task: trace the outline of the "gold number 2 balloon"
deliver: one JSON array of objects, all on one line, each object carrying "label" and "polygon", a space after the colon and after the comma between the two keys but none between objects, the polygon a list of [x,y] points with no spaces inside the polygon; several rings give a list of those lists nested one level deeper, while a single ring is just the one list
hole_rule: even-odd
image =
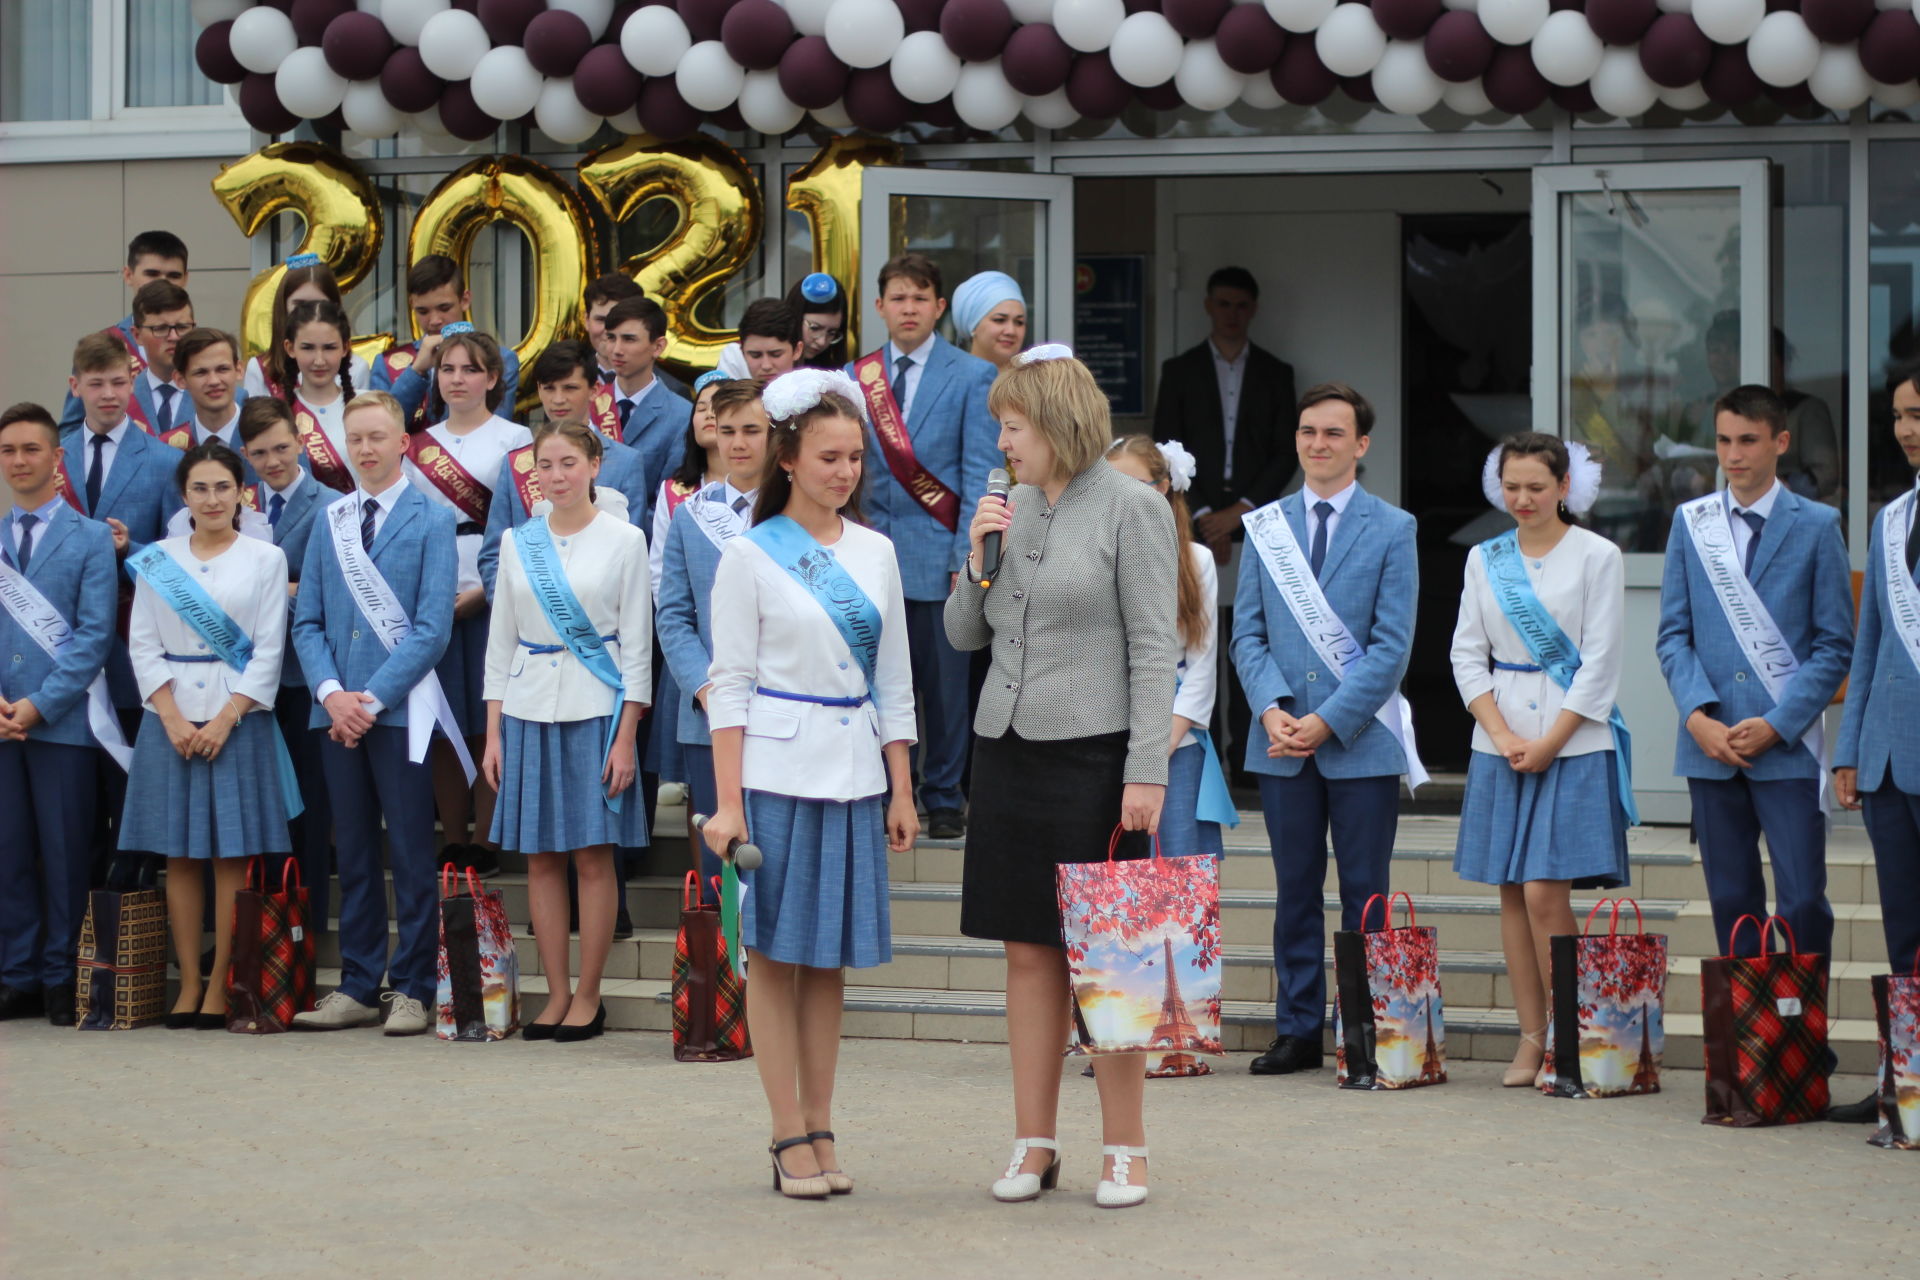
[{"label": "gold number 2 balloon", "polygon": [[789,181],[786,199],[788,208],[803,214],[809,221],[812,238],[814,270],[830,275],[847,291],[846,350],[859,352],[858,329],[864,312],[860,306],[860,208],[864,169],[869,166],[898,164],[902,154],[899,144],[870,137],[836,136]]}]

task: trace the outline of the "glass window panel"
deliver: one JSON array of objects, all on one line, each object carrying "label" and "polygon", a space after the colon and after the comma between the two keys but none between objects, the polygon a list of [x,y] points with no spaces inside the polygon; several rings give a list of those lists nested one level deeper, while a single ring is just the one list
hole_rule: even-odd
[{"label": "glass window panel", "polygon": [[1869,159],[1869,365],[1871,378],[1867,427],[1868,511],[1870,516],[1914,484],[1914,469],[1906,458],[1892,430],[1891,376],[1920,357],[1920,289],[1915,288],[1920,272],[1920,140],[1888,140],[1871,143]]},{"label": "glass window panel", "polygon": [[[890,212],[889,252],[894,255],[911,251],[927,254],[940,269],[948,297],[963,282],[978,272],[997,269],[1018,280],[1030,306],[1028,334],[1044,333],[1044,317],[1039,315],[1033,301],[1039,296],[1036,236],[1038,202],[1018,199],[909,195],[893,197]],[[969,348],[972,336],[954,333],[950,316],[946,335],[964,350]],[[865,264],[864,273],[872,279],[880,264]]]},{"label": "glass window panel", "polygon": [[73,0],[0,0],[0,122],[20,122],[84,120],[90,117],[90,65],[91,5]]},{"label": "glass window panel", "polygon": [[191,17],[189,0],[138,0],[125,6],[126,34],[126,105],[130,108],[162,108],[213,105],[220,101],[220,88],[201,74],[193,57],[198,30]]}]

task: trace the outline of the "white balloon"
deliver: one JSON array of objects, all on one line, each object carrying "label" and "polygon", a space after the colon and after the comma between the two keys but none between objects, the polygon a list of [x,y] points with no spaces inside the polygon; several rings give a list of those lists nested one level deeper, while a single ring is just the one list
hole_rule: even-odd
[{"label": "white balloon", "polygon": [[574,89],[572,77],[546,78],[533,109],[536,128],[554,141],[568,144],[584,142],[598,131],[604,119],[580,103]]},{"label": "white balloon", "polygon": [[1920,81],[1912,81],[1896,85],[1872,81],[1872,100],[1885,107],[1895,109],[1904,109],[1920,103]]},{"label": "white balloon", "polygon": [[1144,11],[1127,16],[1114,36],[1108,52],[1116,73],[1130,84],[1143,88],[1157,86],[1171,79],[1178,70],[1183,53],[1183,40],[1164,16],[1155,11]]},{"label": "white balloon", "polygon": [[1872,94],[1874,84],[1860,63],[1856,43],[1841,45],[1823,44],[1817,62],[1807,81],[1808,87],[1816,101],[1829,109],[1843,114],[1866,102]]},{"label": "white balloon", "polygon": [[846,112],[843,101],[837,101],[827,107],[811,109],[810,113],[816,122],[828,128],[836,130],[847,130],[853,127],[852,119]]},{"label": "white balloon", "polygon": [[904,18],[892,0],[836,0],[828,14],[824,35],[830,49],[839,60],[854,68],[872,68],[886,63],[899,47],[905,34]]},{"label": "white balloon", "polygon": [[419,44],[425,24],[433,17],[451,8],[451,0],[387,0],[381,10],[381,17],[393,39],[401,45],[415,46]]},{"label": "white balloon", "polygon": [[1474,117],[1493,113],[1496,109],[1486,94],[1479,78],[1463,82],[1448,82],[1442,90],[1442,103],[1453,111],[1463,116]]},{"label": "white balloon", "polygon": [[651,5],[633,13],[622,29],[620,41],[623,53],[630,64],[644,75],[658,77],[673,75],[681,59],[692,46],[692,40],[686,24],[674,9],[663,5]]},{"label": "white balloon", "polygon": [[448,81],[470,79],[480,61],[491,49],[491,40],[476,14],[462,10],[449,8],[430,17],[419,31],[419,47],[423,62],[434,75]]},{"label": "white balloon", "polygon": [[1072,48],[1081,52],[1097,52],[1108,48],[1127,14],[1124,0],[1054,0],[1052,7],[1052,21],[1058,34]]},{"label": "white balloon", "polygon": [[369,13],[376,17],[380,17],[383,9],[384,0],[355,0],[356,10]]},{"label": "white balloon", "polygon": [[1220,56],[1215,39],[1209,38],[1190,42],[1186,46],[1174,76],[1174,84],[1183,102],[1198,110],[1211,112],[1225,109],[1239,99],[1244,86],[1245,76],[1228,67]]},{"label": "white balloon", "polygon": [[789,100],[780,87],[776,70],[749,71],[744,78],[738,101],[739,109],[748,126],[754,130],[778,138],[796,128],[805,117],[805,109]]},{"label": "white balloon", "polygon": [[611,21],[614,9],[614,0],[549,0],[548,9],[572,12],[586,24],[592,38],[597,41],[604,35]]},{"label": "white balloon", "polygon": [[1448,10],[1455,10],[1472,12],[1476,10],[1479,0],[1443,0],[1443,7]]},{"label": "white balloon", "polygon": [[198,27],[203,28],[218,22],[234,20],[250,6],[252,0],[192,0],[190,7],[192,21]]},{"label": "white balloon", "polygon": [[1716,43],[1729,46],[1743,43],[1750,38],[1766,14],[1766,0],[1698,0],[1691,11],[1694,21],[1708,38]]},{"label": "white balloon", "polygon": [[1658,98],[1661,103],[1677,111],[1686,112],[1698,111],[1708,106],[1712,100],[1702,85],[1697,83],[1677,88],[1658,87]]},{"label": "white balloon", "polygon": [[1550,0],[1480,0],[1477,13],[1482,25],[1493,39],[1502,44],[1515,46],[1527,44],[1535,38],[1551,12]]},{"label": "white balloon", "polygon": [[902,41],[889,66],[889,73],[896,89],[910,101],[925,104],[937,102],[951,94],[960,74],[962,64],[957,55],[952,54],[938,30],[911,33]]},{"label": "white balloon", "polygon": [[733,61],[719,40],[708,40],[693,45],[681,59],[675,73],[675,85],[681,97],[695,109],[708,112],[720,111],[736,102],[744,84],[745,70]]},{"label": "white balloon", "polygon": [[1446,83],[1432,71],[1426,60],[1423,40],[1390,40],[1373,70],[1372,84],[1381,106],[1397,114],[1418,115],[1433,109],[1442,101]]},{"label": "white balloon", "polygon": [[1258,74],[1247,76],[1240,100],[1248,107],[1261,111],[1276,110],[1286,105],[1285,100],[1274,87],[1270,75]]},{"label": "white balloon", "polygon": [[[1883,11],[1893,11],[1910,9],[1911,0],[1876,0],[1876,9]],[[1880,86],[1881,82],[1875,81],[1875,86]],[[1876,92],[1876,101],[1880,100]]]},{"label": "white balloon", "polygon": [[963,122],[973,129],[990,132],[1006,128],[1019,116],[1022,104],[1021,96],[1007,84],[999,58],[964,65],[952,95],[953,105]]},{"label": "white balloon", "polygon": [[614,116],[608,117],[607,123],[621,134],[629,137],[644,133],[645,129],[639,117],[637,108],[630,108]]},{"label": "white balloon", "polygon": [[268,75],[276,72],[283,61],[299,47],[289,16],[277,9],[264,5],[249,9],[235,18],[229,32],[229,46],[236,60],[251,72]]},{"label": "white balloon", "polygon": [[285,107],[301,117],[311,119],[325,116],[341,105],[348,86],[347,80],[335,73],[327,63],[324,52],[317,46],[304,46],[296,49],[283,60],[275,75],[275,93]]},{"label": "white balloon", "polygon": [[447,131],[436,106],[421,112],[406,114],[405,119],[405,128],[423,139],[437,142],[451,139],[452,135]]},{"label": "white balloon", "polygon": [[1696,0],[1656,0],[1657,7],[1661,12],[1685,14],[1690,13]]},{"label": "white balloon", "polygon": [[[777,0],[786,10],[799,35],[824,35],[829,14],[835,0]],[[831,126],[836,127],[848,127],[851,123],[850,119],[847,126]]]},{"label": "white balloon", "polygon": [[1551,84],[1571,87],[1591,79],[1600,64],[1604,47],[1581,11],[1563,10],[1549,15],[1532,42],[1530,52],[1537,68]]},{"label": "white balloon", "polygon": [[1364,75],[1372,71],[1386,50],[1387,38],[1367,5],[1358,3],[1344,3],[1337,6],[1314,33],[1315,49],[1322,63],[1337,75],[1345,77]]},{"label": "white balloon", "polygon": [[387,138],[397,133],[407,118],[390,104],[382,91],[380,82],[376,79],[350,82],[341,104],[347,129],[367,138]]},{"label": "white balloon", "polygon": [[1644,114],[1658,99],[1658,88],[1641,66],[1637,45],[1606,48],[1591,80],[1590,89],[1600,109],[1617,118],[1630,119]]},{"label": "white balloon", "polygon": [[1807,27],[1803,18],[1796,12],[1783,10],[1767,14],[1758,25],[1747,43],[1748,60],[1757,77],[1767,84],[1776,87],[1788,87],[1804,82],[1812,73],[1820,58],[1820,42]]},{"label": "white balloon", "polygon": [[532,66],[523,47],[515,45],[503,45],[491,49],[477,63],[471,76],[470,87],[477,105],[488,114],[500,120],[513,120],[533,110],[539,99],[545,84],[544,76]]},{"label": "white balloon", "polygon": [[1007,0],[1008,6],[1016,22],[1020,24],[1045,23],[1050,22],[1055,0]]},{"label": "white balloon", "polygon": [[1310,33],[1318,29],[1334,10],[1338,0],[1264,0],[1264,6],[1274,22],[1286,30],[1297,33]]},{"label": "white balloon", "polygon": [[1037,127],[1059,130],[1072,126],[1080,120],[1080,113],[1072,106],[1063,87],[1044,96],[1022,96],[1022,113]]}]

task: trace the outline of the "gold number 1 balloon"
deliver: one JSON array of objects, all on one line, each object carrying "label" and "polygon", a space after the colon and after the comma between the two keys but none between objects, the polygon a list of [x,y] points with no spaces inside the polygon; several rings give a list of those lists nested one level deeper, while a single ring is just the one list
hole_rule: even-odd
[{"label": "gold number 1 balloon", "polygon": [[864,169],[869,166],[898,164],[903,152],[897,143],[868,137],[836,136],[788,182],[786,206],[808,217],[812,235],[814,270],[831,275],[847,293],[846,350],[859,352],[858,330],[864,312],[859,304],[861,288],[860,258],[860,208]]}]

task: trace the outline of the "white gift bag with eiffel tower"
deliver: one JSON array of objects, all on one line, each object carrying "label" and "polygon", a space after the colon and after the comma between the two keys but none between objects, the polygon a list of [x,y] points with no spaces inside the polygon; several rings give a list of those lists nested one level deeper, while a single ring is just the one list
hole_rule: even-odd
[{"label": "white gift bag with eiffel tower", "polygon": [[[1401,891],[1391,896],[1374,894],[1363,907],[1360,930],[1335,932],[1335,1029],[1337,1081],[1342,1088],[1377,1090],[1402,1089],[1446,1082],[1445,1036],[1436,929],[1417,926],[1411,896]],[[1392,902],[1405,899],[1409,921],[1405,928],[1392,928]],[[1368,918],[1376,901],[1386,909],[1381,928],[1367,929]]]}]

